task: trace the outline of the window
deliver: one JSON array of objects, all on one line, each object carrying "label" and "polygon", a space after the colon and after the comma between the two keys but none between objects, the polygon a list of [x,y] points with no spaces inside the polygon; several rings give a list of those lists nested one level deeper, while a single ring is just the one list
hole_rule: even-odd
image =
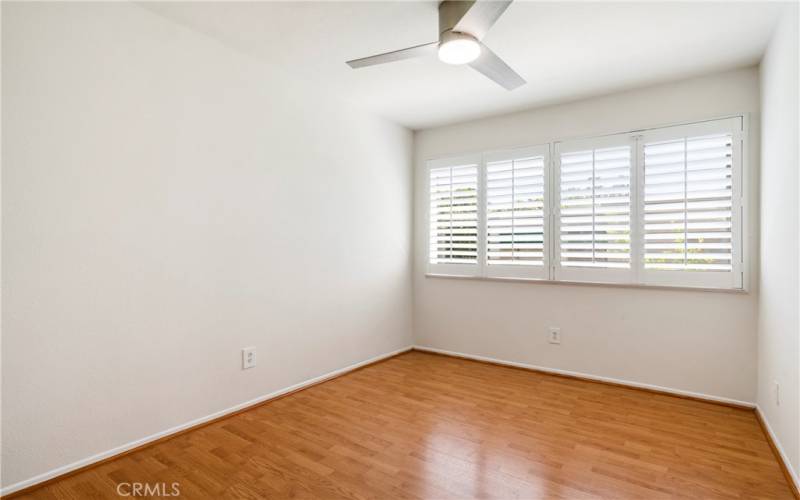
[{"label": "window", "polygon": [[639,137],[640,162],[644,180],[644,190],[642,202],[643,266],[641,279],[644,283],[737,288],[742,288],[741,255],[741,157],[740,118],[648,131]]},{"label": "window", "polygon": [[558,185],[556,213],[558,255],[556,260],[555,279],[566,280],[617,282],[628,282],[632,280],[631,249],[631,194],[632,160],[634,153],[634,142],[628,135],[560,143],[556,144],[557,158],[556,162]]},{"label": "window", "polygon": [[484,156],[486,181],[486,275],[494,277],[514,277],[547,278],[547,250],[545,243],[547,220],[546,182],[545,167],[549,156],[546,146],[513,151],[488,154]]},{"label": "window", "polygon": [[430,239],[429,272],[434,274],[579,282],[616,283],[730,289],[744,288],[743,149],[743,116],[726,119],[585,139],[557,142],[547,145],[430,162]]},{"label": "window", "polygon": [[461,158],[430,162],[429,188],[430,200],[430,231],[429,270],[449,274],[474,273],[478,262],[478,179],[479,158]]}]

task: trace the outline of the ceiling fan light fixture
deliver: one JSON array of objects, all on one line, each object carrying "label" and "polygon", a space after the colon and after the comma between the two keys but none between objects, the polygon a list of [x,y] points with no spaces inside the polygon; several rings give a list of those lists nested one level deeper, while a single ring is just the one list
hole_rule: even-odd
[{"label": "ceiling fan light fixture", "polygon": [[447,37],[443,39],[438,48],[438,56],[441,61],[448,64],[457,65],[466,64],[473,61],[479,57],[481,52],[481,46],[475,38],[465,34],[449,32]]}]

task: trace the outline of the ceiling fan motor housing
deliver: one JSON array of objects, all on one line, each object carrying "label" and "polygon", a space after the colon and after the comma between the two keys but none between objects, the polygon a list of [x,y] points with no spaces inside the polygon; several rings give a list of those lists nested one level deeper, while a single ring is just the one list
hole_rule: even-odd
[{"label": "ceiling fan motor housing", "polygon": [[447,32],[452,32],[453,29],[458,22],[470,8],[474,2],[468,1],[446,0],[439,3],[439,26],[440,42],[444,42],[441,37]]},{"label": "ceiling fan motor housing", "polygon": [[439,42],[440,46],[452,41],[461,40],[468,40],[473,41],[477,43],[477,39],[473,36],[467,33],[463,33],[449,30],[440,34]]}]

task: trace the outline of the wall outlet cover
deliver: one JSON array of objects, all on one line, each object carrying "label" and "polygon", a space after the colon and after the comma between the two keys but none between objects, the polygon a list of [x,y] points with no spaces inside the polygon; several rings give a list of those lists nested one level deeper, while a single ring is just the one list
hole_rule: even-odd
[{"label": "wall outlet cover", "polygon": [[256,366],[256,347],[247,347],[242,349],[242,370],[252,368]]}]

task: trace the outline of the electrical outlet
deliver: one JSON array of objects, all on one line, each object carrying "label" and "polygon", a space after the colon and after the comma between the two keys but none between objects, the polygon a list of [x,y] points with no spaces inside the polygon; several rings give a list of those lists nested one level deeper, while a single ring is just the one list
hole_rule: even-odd
[{"label": "electrical outlet", "polygon": [[561,344],[561,333],[560,328],[556,327],[550,327],[548,330],[548,342],[552,344]]},{"label": "electrical outlet", "polygon": [[777,406],[780,406],[780,401],[781,403],[780,396],[780,385],[778,381],[774,381],[775,397],[775,402]]},{"label": "electrical outlet", "polygon": [[256,366],[256,347],[248,347],[242,349],[242,370],[252,368]]}]

